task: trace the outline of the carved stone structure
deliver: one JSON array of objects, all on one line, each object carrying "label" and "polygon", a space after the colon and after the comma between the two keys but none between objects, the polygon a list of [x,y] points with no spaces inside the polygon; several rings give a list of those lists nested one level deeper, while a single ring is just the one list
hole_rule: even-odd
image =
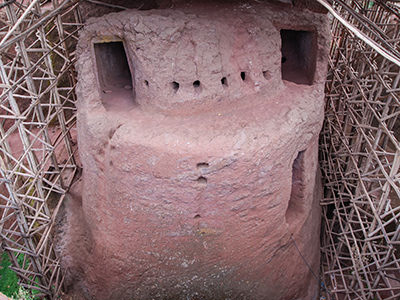
[{"label": "carved stone structure", "polygon": [[320,213],[317,168],[318,135],[322,124],[328,29],[325,15],[301,9],[283,9],[278,4],[235,4],[183,5],[169,10],[127,11],[89,20],[81,34],[78,49],[79,86],[78,129],[79,151],[83,167],[81,204],[77,195],[67,206],[68,227],[65,232],[64,265],[71,270],[70,278],[87,298],[110,299],[317,299],[319,282],[313,276],[307,264],[318,274]]}]

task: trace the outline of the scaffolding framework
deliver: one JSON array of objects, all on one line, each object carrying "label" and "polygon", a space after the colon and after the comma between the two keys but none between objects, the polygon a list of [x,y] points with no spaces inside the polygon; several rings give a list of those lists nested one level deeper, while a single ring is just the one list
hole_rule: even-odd
[{"label": "scaffolding framework", "polygon": [[[323,207],[322,274],[328,291],[327,295],[329,299],[400,299],[400,146],[399,142],[400,134],[400,14],[398,1],[342,1],[336,0],[331,8],[344,20],[334,19],[332,25],[332,40],[329,64],[330,68],[326,85],[326,116],[320,144],[325,195],[321,203]],[[356,35],[357,31],[362,33],[361,39]]]},{"label": "scaffolding framework", "polygon": [[5,1],[1,4],[0,35],[0,92],[0,183],[2,188],[0,197],[1,213],[0,227],[1,247],[9,253],[13,264],[13,269],[18,275],[22,286],[35,291],[36,296],[54,298],[62,290],[63,274],[55,249],[53,237],[53,229],[58,211],[77,169],[74,157],[76,149],[71,130],[75,125],[75,93],[74,52],[78,30],[82,27],[77,7],[79,2],[54,0],[50,2],[35,0],[30,1]]},{"label": "scaffolding framework", "polygon": [[[330,68],[326,86],[326,116],[320,144],[320,158],[325,192],[321,203],[323,210],[321,279],[323,283],[322,295],[329,299],[400,299],[400,119],[400,1],[334,0],[316,0],[332,13],[332,42],[329,63]],[[76,156],[75,59],[75,47],[82,21],[79,9],[81,3],[77,0],[3,0],[0,4],[0,246],[10,254],[14,271],[18,274],[22,286],[36,291],[36,295],[54,299],[62,293],[64,274],[60,264],[53,233],[60,207],[69,188],[79,172]],[[125,7],[108,3],[108,7],[119,10]],[[97,5],[102,2],[89,0]]]}]

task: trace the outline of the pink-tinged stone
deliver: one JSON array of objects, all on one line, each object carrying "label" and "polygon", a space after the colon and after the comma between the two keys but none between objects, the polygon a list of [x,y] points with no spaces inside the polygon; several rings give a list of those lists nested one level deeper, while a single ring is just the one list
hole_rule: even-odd
[{"label": "pink-tinged stone", "polygon": [[[299,10],[281,10],[279,6],[260,4],[210,5],[187,5],[171,10],[128,11],[90,20],[80,35],[78,67],[79,79],[78,135],[79,151],[83,167],[82,188],[76,187],[66,208],[66,222],[60,250],[64,257],[63,265],[70,272],[66,282],[89,299],[316,299],[319,285],[297,250],[317,274],[319,266],[320,188],[317,173],[318,136],[323,120],[323,84],[325,76],[328,32],[325,15]],[[283,47],[287,62],[281,75],[281,29],[311,31],[310,35],[301,35],[296,43],[288,33]],[[92,44],[123,41],[124,49],[115,44]],[[305,49],[300,55],[296,47]]]},{"label": "pink-tinged stone", "polygon": [[11,298],[9,298],[3,294],[1,292],[0,295],[0,300],[8,300]]}]

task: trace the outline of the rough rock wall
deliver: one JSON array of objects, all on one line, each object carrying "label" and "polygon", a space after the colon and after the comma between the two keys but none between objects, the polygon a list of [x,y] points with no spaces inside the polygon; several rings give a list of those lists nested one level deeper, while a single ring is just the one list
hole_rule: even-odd
[{"label": "rough rock wall", "polygon": [[[186,5],[178,10],[128,11],[90,20],[81,35],[79,46],[78,128],[79,150],[83,166],[82,189],[75,192],[66,208],[67,224],[63,240],[64,265],[70,272],[68,282],[87,298],[104,299],[315,299],[319,285],[297,251],[297,247],[317,274],[319,263],[319,186],[316,182],[318,137],[323,117],[323,84],[326,72],[327,28],[325,16],[301,10],[282,11],[279,7],[262,4],[210,5]],[[296,51],[283,59],[281,29],[312,32],[311,53]],[[309,55],[314,75],[308,84],[298,84],[296,79],[305,77],[304,69],[291,69],[296,75],[294,82],[282,80],[281,69],[286,60],[296,59],[296,55]],[[121,56],[125,51],[131,82],[127,84],[124,69],[113,77],[107,71],[123,68]],[[103,52],[95,43],[117,43]],[[106,63],[102,55],[112,58]],[[295,46],[306,49],[299,41]]]},{"label": "rough rock wall", "polygon": [[[217,0],[219,1],[211,0],[102,0],[103,4],[98,4],[88,1],[83,1],[80,5],[80,9],[83,19],[85,20],[91,17],[99,17],[109,13],[121,11],[122,8],[145,10],[156,9],[170,9],[179,7],[188,3],[192,4],[199,3],[213,3],[217,2],[224,3],[229,3],[239,5],[245,3],[252,3],[261,2],[281,5],[285,9],[289,9],[295,7],[297,8],[308,9],[315,12],[326,13],[326,11],[320,4],[315,1],[309,0],[253,0],[249,1],[239,0]],[[115,7],[107,6],[108,3]]]}]

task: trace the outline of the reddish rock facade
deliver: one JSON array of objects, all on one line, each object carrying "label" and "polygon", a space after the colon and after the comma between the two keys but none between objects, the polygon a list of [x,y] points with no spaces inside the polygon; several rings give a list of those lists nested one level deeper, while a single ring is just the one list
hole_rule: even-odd
[{"label": "reddish rock facade", "polygon": [[87,299],[317,299],[318,283],[304,261],[318,274],[319,263],[320,191],[317,173],[318,134],[322,126],[326,67],[328,29],[325,15],[294,8],[290,10],[263,3],[250,2],[245,4],[187,4],[167,10],[127,11],[89,20],[80,37],[78,67],[78,132],[79,152],[83,166],[82,189],[66,206],[67,225],[63,237],[64,267],[70,271],[68,279]]}]

